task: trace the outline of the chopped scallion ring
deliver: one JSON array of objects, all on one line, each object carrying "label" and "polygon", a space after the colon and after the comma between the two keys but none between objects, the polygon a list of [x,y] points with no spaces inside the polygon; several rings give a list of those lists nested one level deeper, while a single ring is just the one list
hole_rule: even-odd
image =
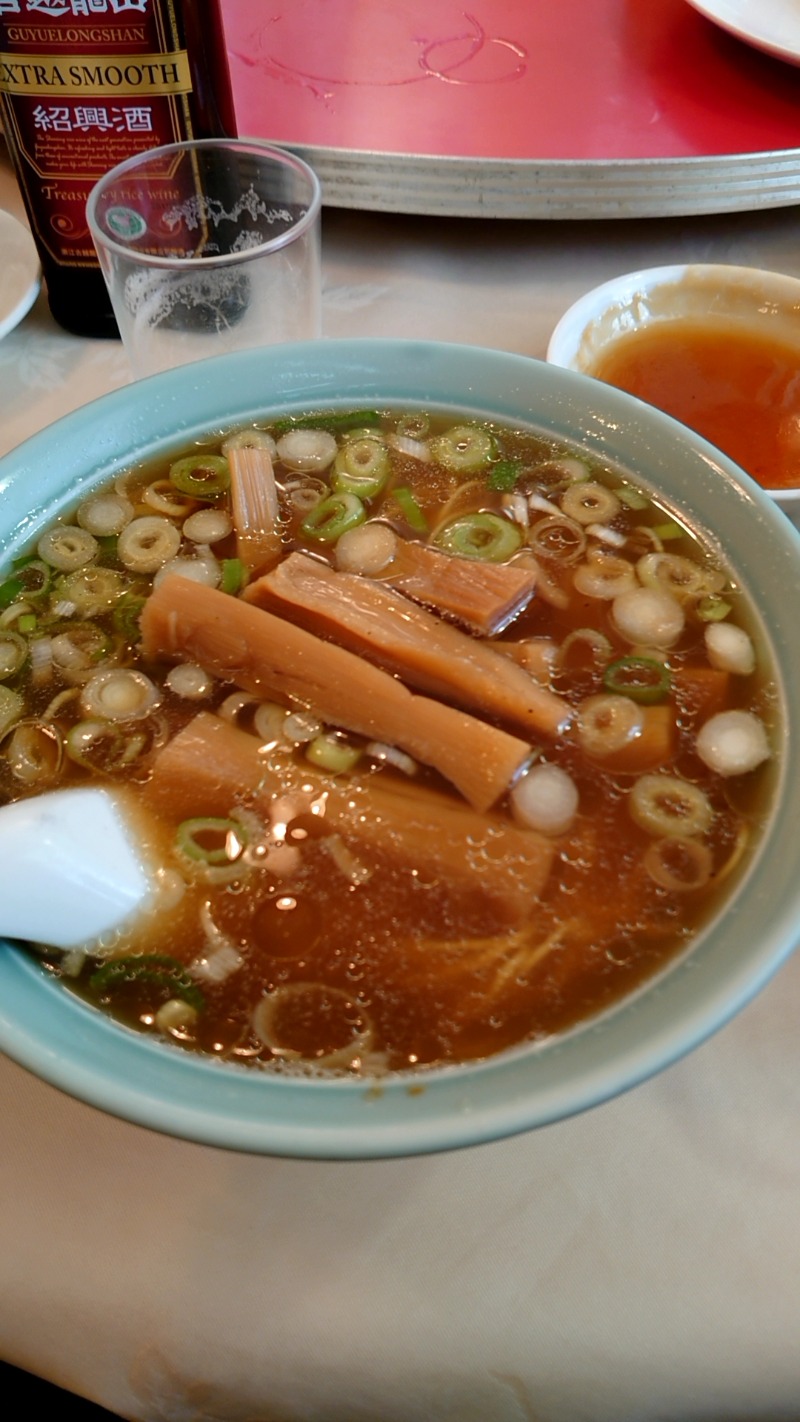
[{"label": "chopped scallion ring", "polygon": [[142,956],[129,956],[107,961],[89,977],[89,988],[102,997],[120,987],[140,983],[151,985],[171,998],[181,998],[199,1012],[204,1006],[204,994],[191,979],[182,964],[167,955],[154,954]]},{"label": "chopped scallion ring", "polygon": [[245,585],[247,581],[247,570],[241,559],[237,558],[222,559],[220,588],[224,592],[231,594],[238,593]]},{"label": "chopped scallion ring", "polygon": [[433,439],[430,446],[434,459],[446,469],[456,473],[476,473],[489,465],[495,454],[495,440],[489,431],[473,426],[466,425],[453,427],[444,434]]},{"label": "chopped scallion ring", "polygon": [[518,460],[502,459],[493,465],[487,476],[487,487],[500,492],[509,492],[514,489],[519,478],[522,466]]},{"label": "chopped scallion ring", "polygon": [[705,834],[713,821],[713,811],[709,798],[699,786],[676,776],[664,773],[652,773],[641,776],[630,791],[629,806],[631,816],[639,827],[654,836],[672,838],[683,838]]},{"label": "chopped scallion ring", "polygon": [[347,530],[356,526],[366,520],[366,511],[361,500],[354,493],[334,493],[317,503],[308,513],[301,524],[301,530],[304,535],[318,541],[333,543]]},{"label": "chopped scallion ring", "polygon": [[333,774],[344,774],[352,770],[362,757],[362,748],[347,741],[337,732],[327,732],[318,735],[307,744],[305,752],[306,758],[314,765]]},{"label": "chopped scallion ring", "polygon": [[84,529],[74,526],[57,524],[42,535],[37,545],[37,551],[40,559],[52,567],[63,572],[70,572],[92,561],[98,554],[98,543],[94,536]]},{"label": "chopped scallion ring", "polygon": [[0,681],[5,680],[14,675],[21,669],[28,655],[28,645],[24,637],[15,631],[3,628],[0,632]]},{"label": "chopped scallion ring", "polygon": [[434,543],[444,551],[459,556],[488,562],[505,563],[521,547],[522,538],[519,529],[507,519],[490,512],[478,512],[455,519],[445,525],[435,534]]},{"label": "chopped scallion ring", "polygon": [[228,461],[225,457],[208,454],[202,455],[198,454],[180,459],[173,464],[169,471],[170,482],[181,492],[199,500],[214,500],[230,486],[230,473]]},{"label": "chopped scallion ring", "polygon": [[348,441],[335,457],[331,479],[332,488],[338,493],[353,493],[363,499],[375,497],[384,488],[390,472],[389,454],[386,444],[377,438],[367,436]]},{"label": "chopped scallion ring", "polygon": [[198,863],[209,865],[224,865],[232,863],[240,856],[247,841],[246,831],[241,823],[232,819],[220,817],[195,817],[183,821],[177,828],[175,846],[181,854]]},{"label": "chopped scallion ring", "polygon": [[416,532],[423,533],[428,531],[428,525],[426,517],[410,488],[405,485],[392,489],[392,498],[398,508],[403,519]]},{"label": "chopped scallion ring", "polygon": [[340,413],[333,412],[296,417],[290,417],[277,421],[272,427],[276,437],[296,429],[324,430],[333,434],[343,434],[355,429],[379,426],[381,418],[380,413],[374,410],[358,410]]},{"label": "chopped scallion ring", "polygon": [[610,523],[619,511],[619,501],[615,493],[604,485],[590,480],[586,480],[570,485],[561,496],[561,508],[565,516],[582,525]]},{"label": "chopped scallion ring", "polygon": [[671,682],[670,672],[664,664],[655,659],[642,656],[632,655],[622,657],[609,664],[604,673],[603,682],[604,689],[610,693],[624,695],[641,705],[654,705],[664,700],[669,693]]}]

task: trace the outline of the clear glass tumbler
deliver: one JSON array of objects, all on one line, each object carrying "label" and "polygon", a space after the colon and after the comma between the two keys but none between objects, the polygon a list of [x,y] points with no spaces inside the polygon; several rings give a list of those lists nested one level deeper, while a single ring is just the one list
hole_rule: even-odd
[{"label": "clear glass tumbler", "polygon": [[126,352],[135,378],[224,352],[320,336],[321,315],[320,183],[310,166],[290,152],[256,140],[214,139],[174,144],[145,151],[116,166],[95,184],[87,204],[87,217]]}]

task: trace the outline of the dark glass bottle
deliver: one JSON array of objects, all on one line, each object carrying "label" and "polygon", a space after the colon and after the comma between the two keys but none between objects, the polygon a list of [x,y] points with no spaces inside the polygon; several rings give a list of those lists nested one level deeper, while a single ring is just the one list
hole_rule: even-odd
[{"label": "dark glass bottle", "polygon": [[118,163],[141,150],[182,140],[236,135],[236,127],[219,0],[5,0],[0,11],[0,107],[6,137],[42,265],[51,313],[64,329],[85,336],[117,336],[117,328],[85,218],[86,199],[96,179]]}]

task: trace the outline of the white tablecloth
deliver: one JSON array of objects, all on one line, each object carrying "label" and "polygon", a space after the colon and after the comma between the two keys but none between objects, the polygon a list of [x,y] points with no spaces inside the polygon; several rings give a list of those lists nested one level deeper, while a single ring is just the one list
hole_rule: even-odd
[{"label": "white tablecloth", "polygon": [[[583,1116],[511,1140],[447,1155],[375,1163],[327,1164],[248,1157],[170,1140],[101,1115],[0,1059],[0,1355],[138,1422],[685,1422],[797,1422],[800,1413],[800,957],[795,959],[731,1025],[662,1076]],[[489,345],[541,357],[557,317],[581,291],[620,271],[683,259],[749,263],[800,275],[800,220],[786,209],[754,215],[620,223],[486,223],[325,212],[325,335],[410,336]],[[128,380],[120,346],[71,338],[54,325],[42,296],[23,324],[0,344],[0,454],[64,413]],[[0,163],[0,206],[21,212],[14,177]]]}]

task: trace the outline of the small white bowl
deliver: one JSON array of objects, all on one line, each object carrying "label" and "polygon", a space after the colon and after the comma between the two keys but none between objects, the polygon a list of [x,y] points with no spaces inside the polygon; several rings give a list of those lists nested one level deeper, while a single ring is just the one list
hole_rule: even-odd
[{"label": "small white bowl", "polygon": [[[587,292],[566,311],[552,332],[547,351],[547,362],[592,376],[602,352],[622,336],[652,323],[705,315],[740,321],[754,329],[797,340],[800,333],[800,279],[762,269],[722,264],[666,265],[622,274]],[[796,487],[764,490],[796,523],[800,523],[800,485]]]}]

